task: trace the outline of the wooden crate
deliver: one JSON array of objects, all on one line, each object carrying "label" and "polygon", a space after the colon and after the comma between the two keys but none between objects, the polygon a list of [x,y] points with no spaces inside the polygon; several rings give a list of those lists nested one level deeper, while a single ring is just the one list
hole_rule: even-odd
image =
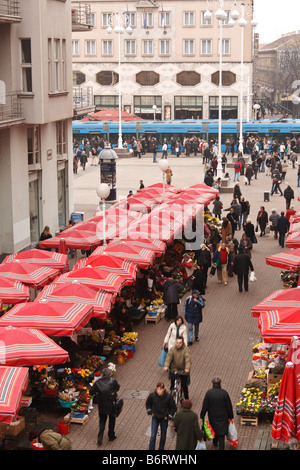
[{"label": "wooden crate", "polygon": [[86,424],[89,418],[88,415],[85,415],[85,416],[81,418],[77,418],[73,417],[72,418],[70,422],[73,423],[84,425]]},{"label": "wooden crate", "polygon": [[240,423],[243,427],[243,425],[252,426],[258,426],[258,416],[240,416]]},{"label": "wooden crate", "polygon": [[145,323],[147,323],[151,322],[155,323],[155,324],[159,322],[161,317],[160,318],[160,313],[158,313],[154,316],[152,316],[147,314],[145,317]]},{"label": "wooden crate", "polygon": [[267,378],[267,387],[269,388],[276,384],[277,383],[282,379],[282,374],[276,374],[268,373]]}]

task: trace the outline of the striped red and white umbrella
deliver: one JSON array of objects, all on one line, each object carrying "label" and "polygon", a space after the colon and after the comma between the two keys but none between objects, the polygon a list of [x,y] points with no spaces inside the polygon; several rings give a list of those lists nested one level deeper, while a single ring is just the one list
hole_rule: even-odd
[{"label": "striped red and white umbrella", "polygon": [[286,270],[294,271],[294,272],[298,270],[300,267],[300,248],[296,248],[296,249],[291,250],[273,255],[267,256],[266,259],[266,264],[275,267]]},{"label": "striped red and white umbrella", "polygon": [[61,274],[60,270],[44,266],[31,263],[24,263],[20,260],[16,260],[8,263],[2,263],[0,266],[0,278],[4,277],[10,279],[21,282],[33,288],[41,289],[43,286],[51,282],[58,276]]},{"label": "striped red and white umbrella", "polygon": [[155,259],[155,252],[151,250],[133,245],[125,244],[127,243],[120,239],[118,243],[109,243],[108,245],[99,247],[94,253],[99,254],[97,253],[111,255],[134,262],[141,268],[147,268],[152,265]]},{"label": "striped red and white umbrella", "polygon": [[55,301],[86,304],[93,307],[93,317],[96,317],[102,320],[105,320],[113,305],[115,300],[115,294],[102,290],[95,286],[82,283],[74,279],[73,281],[60,283],[53,283],[43,289],[36,298],[36,301]]},{"label": "striped red and white umbrella", "polygon": [[144,213],[149,213],[153,208],[162,203],[162,198],[160,197],[154,197],[150,198],[146,195],[135,195],[137,196],[132,196],[128,198],[127,199],[127,206],[126,206],[128,210],[132,210]]},{"label": "striped red and white umbrella", "polygon": [[293,222],[292,224],[291,222],[288,233],[290,234],[294,232],[300,232],[300,222]]},{"label": "striped red and white umbrella", "polygon": [[124,286],[133,284],[133,279],[128,277],[123,274],[118,274],[103,270],[98,267],[94,267],[87,265],[82,268],[74,270],[68,273],[63,274],[56,279],[55,283],[63,283],[72,281],[77,280],[84,284],[93,285],[102,290],[113,293],[119,293]]},{"label": "striped red and white umbrella", "polygon": [[285,309],[290,307],[293,308],[299,308],[300,312],[300,288],[296,287],[296,288],[283,289],[274,291],[273,293],[251,308],[252,316],[255,317],[259,317],[261,313],[270,310],[279,310],[283,308]]},{"label": "striped red and white umbrella", "polygon": [[286,247],[289,248],[296,248],[300,247],[300,231],[296,231],[289,234],[286,240]]},{"label": "striped red and white umbrella", "polygon": [[208,186],[204,184],[199,183],[188,187],[189,188],[184,188],[183,191],[187,191],[192,190],[192,191],[197,190],[200,192],[198,193],[208,193],[208,192],[212,193],[216,195],[219,195],[219,190],[215,188]]},{"label": "striped red and white umbrella", "polygon": [[300,312],[299,308],[287,307],[288,308],[275,309],[268,311],[262,312],[258,320],[258,325],[260,329],[263,341],[267,343],[289,344],[294,336],[300,336]]},{"label": "striped red and white umbrella", "polygon": [[11,326],[18,327],[33,328],[38,329],[47,335],[54,336],[71,336],[75,333],[78,333],[89,321],[93,314],[93,307],[86,304],[61,302],[59,301],[46,301],[42,300],[40,301],[29,302],[25,304],[18,304],[11,309],[0,318],[0,327]]},{"label": "striped red and white umbrella", "polygon": [[87,250],[92,249],[100,245],[102,241],[95,232],[78,230],[74,225],[72,229],[73,230],[69,229],[61,233],[55,237],[50,238],[39,243],[41,248],[53,248],[57,249],[61,252],[64,252],[61,248],[62,244],[64,247],[64,249],[78,249]]},{"label": "striped red and white umbrella", "polygon": [[290,438],[295,438],[300,442],[300,388],[296,376],[294,363],[289,361],[286,364],[279,390],[271,430],[271,437],[276,440],[284,442],[288,442]]},{"label": "striped red and white umbrella", "polygon": [[137,264],[128,260],[123,259],[112,255],[94,254],[92,253],[89,257],[79,260],[76,264],[73,269],[74,271],[82,268],[87,266],[99,268],[104,271],[117,274],[125,277],[129,280],[135,280],[136,276],[137,268]]},{"label": "striped red and white umbrella", "polygon": [[182,231],[182,222],[171,216],[166,218],[163,214],[152,213],[145,216],[141,220],[136,223],[131,223],[127,228],[127,238],[132,240],[145,239],[157,239],[168,243],[177,237],[181,235]]},{"label": "striped red and white umbrella", "polygon": [[120,240],[126,243],[126,244],[133,245],[137,247],[147,249],[155,252],[156,256],[160,256],[161,254],[165,253],[167,245],[164,241],[156,239],[141,239],[133,240],[129,238],[125,238],[121,237],[118,239],[110,241],[110,244],[114,244],[119,243]]},{"label": "striped red and white umbrella", "polygon": [[62,254],[54,252],[50,252],[45,250],[36,249],[31,249],[6,256],[3,263],[10,262],[17,260],[21,261],[54,268],[62,271],[68,269],[68,259],[67,255]]},{"label": "striped red and white umbrella", "polygon": [[46,335],[37,329],[7,326],[8,327],[0,327],[0,355],[2,364],[10,366],[24,366],[37,365],[60,364],[69,360],[68,352],[64,350]]},{"label": "striped red and white umbrella", "polygon": [[13,304],[22,302],[26,302],[30,300],[30,288],[26,285],[20,282],[13,279],[8,278],[4,277],[0,277],[0,307],[2,307],[2,304]]},{"label": "striped red and white umbrella", "polygon": [[[182,190],[181,189],[176,187],[173,185],[165,185],[165,191],[168,192],[178,193]],[[146,189],[153,188],[160,189],[162,192],[164,187],[163,183],[155,183],[157,184],[150,185],[143,189]]]},{"label": "striped red and white umbrella", "polygon": [[26,390],[28,383],[28,375],[29,369],[25,367],[16,367],[0,366],[0,422],[10,424],[17,416],[20,410],[22,397]]}]

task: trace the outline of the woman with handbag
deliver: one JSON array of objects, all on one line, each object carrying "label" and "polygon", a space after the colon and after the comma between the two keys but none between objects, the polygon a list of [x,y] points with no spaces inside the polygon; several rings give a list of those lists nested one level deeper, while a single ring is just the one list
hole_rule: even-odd
[{"label": "woman with handbag", "polygon": [[166,350],[170,350],[171,348],[175,346],[177,337],[183,337],[185,345],[186,344],[188,343],[187,332],[187,330],[183,317],[178,315],[175,319],[170,325],[167,332],[165,337],[163,346]]}]

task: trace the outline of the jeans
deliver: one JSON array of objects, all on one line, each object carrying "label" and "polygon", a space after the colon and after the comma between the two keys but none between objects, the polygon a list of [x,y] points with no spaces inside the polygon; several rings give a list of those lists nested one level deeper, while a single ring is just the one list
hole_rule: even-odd
[{"label": "jeans", "polygon": [[160,426],[160,434],[159,449],[157,450],[164,450],[168,425],[168,420],[163,418],[159,419],[154,416],[152,417],[151,430],[151,435],[149,445],[149,450],[155,450],[155,448],[156,438],[159,426]]},{"label": "jeans", "polygon": [[239,171],[235,171],[234,176],[234,181],[239,181],[239,177],[240,173]]},{"label": "jeans", "polygon": [[193,335],[194,333],[195,339],[198,339],[199,329],[199,323],[188,323],[188,341],[191,342],[193,341]]},{"label": "jeans", "polygon": [[153,153],[153,162],[156,162],[157,160],[157,153],[155,153],[157,152]]}]

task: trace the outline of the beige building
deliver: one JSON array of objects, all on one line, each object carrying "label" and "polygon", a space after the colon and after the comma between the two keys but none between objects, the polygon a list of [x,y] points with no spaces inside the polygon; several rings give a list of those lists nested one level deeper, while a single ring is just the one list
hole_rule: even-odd
[{"label": "beige building", "polygon": [[[219,21],[213,16],[219,6],[219,1],[193,0],[186,1],[178,0],[142,0],[125,2],[120,0],[98,1],[90,0],[91,17],[94,28],[88,32],[73,33],[72,49],[73,69],[73,85],[79,86],[92,87],[94,96],[96,110],[109,109],[118,109],[119,101],[119,82],[121,82],[121,91],[122,109],[135,113],[146,119],[159,119],[218,118],[219,53],[220,31]],[[240,14],[242,1],[225,1],[223,5],[228,17],[223,24],[222,58],[223,68],[223,89],[222,110],[223,118],[239,118],[239,97],[241,93],[241,62],[242,58],[241,41],[241,28],[237,21],[231,27],[229,19],[235,3]],[[245,17],[249,24],[244,28],[243,73],[243,93],[245,103],[252,90],[253,58],[253,30],[251,23],[253,9],[252,0],[247,0],[245,10]],[[127,17],[131,28],[130,35],[126,30],[121,34],[115,32],[116,14],[120,15],[123,26]],[[212,19],[206,19],[204,14],[208,5],[213,13]],[[247,117],[247,106],[243,106],[243,118]],[[111,24],[113,32],[109,33],[108,28]]]},{"label": "beige building", "polygon": [[72,140],[72,118],[73,112],[71,48],[72,23],[71,0],[0,0],[0,54],[1,58],[0,79],[0,208],[1,213],[0,232],[0,254],[15,252],[31,246],[35,246],[45,225],[49,226],[52,234],[65,227],[73,207],[72,192],[73,163]]}]

